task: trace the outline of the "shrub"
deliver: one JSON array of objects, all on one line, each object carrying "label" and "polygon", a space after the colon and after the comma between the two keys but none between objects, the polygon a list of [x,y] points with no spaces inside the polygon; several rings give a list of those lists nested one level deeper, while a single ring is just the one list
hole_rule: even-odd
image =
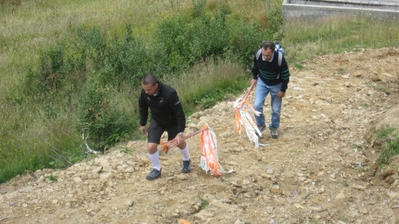
[{"label": "shrub", "polygon": [[95,77],[88,80],[87,86],[81,97],[81,104],[78,111],[78,115],[82,124],[82,129],[88,137],[89,142],[98,150],[104,150],[112,146],[123,138],[125,133],[130,133],[134,125],[128,115],[119,109],[117,99],[115,96],[115,90],[112,86],[106,85],[102,85]]},{"label": "shrub", "polygon": [[[181,71],[189,66],[211,59],[215,60],[227,58],[240,61],[243,65],[247,65],[250,61],[251,57],[267,34],[272,33],[280,26],[277,25],[271,29],[262,30],[258,24],[249,22],[243,22],[242,18],[238,17],[229,17],[231,11],[228,5],[219,5],[214,12],[207,12],[202,0],[194,6],[191,14],[178,14],[174,16],[164,18],[158,25],[155,34],[156,42],[162,45],[163,56],[168,54],[167,63],[172,71],[176,72]],[[281,13],[278,15],[282,22]]]}]

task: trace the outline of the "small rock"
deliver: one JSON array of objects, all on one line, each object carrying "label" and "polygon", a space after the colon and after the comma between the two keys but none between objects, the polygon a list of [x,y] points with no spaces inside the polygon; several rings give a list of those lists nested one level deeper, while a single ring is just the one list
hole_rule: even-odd
[{"label": "small rock", "polygon": [[113,178],[113,174],[109,172],[110,173],[105,173],[100,175],[100,178],[103,179],[112,179]]},{"label": "small rock", "polygon": [[82,181],[83,180],[79,177],[74,177],[73,180],[75,183],[81,183]]},{"label": "small rock", "polygon": [[382,81],[381,80],[381,79],[378,75],[374,75],[370,77],[371,81],[376,82]]},{"label": "small rock", "polygon": [[181,174],[180,174],[176,176],[178,179],[183,180],[187,180],[187,175]]},{"label": "small rock", "polygon": [[233,223],[236,224],[244,224],[246,223],[238,219]]},{"label": "small rock", "polygon": [[357,190],[361,190],[364,191],[366,187],[365,186],[357,185],[353,185],[352,188]]},{"label": "small rock", "polygon": [[132,207],[134,203],[133,199],[129,199],[127,200],[126,200],[124,204],[129,207]]},{"label": "small rock", "polygon": [[124,170],[126,173],[130,173],[134,172],[134,168],[132,167],[128,167]]},{"label": "small rock", "polygon": [[390,176],[395,174],[395,170],[391,168],[389,169],[385,170],[379,175],[383,178],[381,179],[385,179]]},{"label": "small rock", "polygon": [[104,167],[101,166],[99,167],[98,167],[92,170],[92,173],[99,173],[102,169]]}]

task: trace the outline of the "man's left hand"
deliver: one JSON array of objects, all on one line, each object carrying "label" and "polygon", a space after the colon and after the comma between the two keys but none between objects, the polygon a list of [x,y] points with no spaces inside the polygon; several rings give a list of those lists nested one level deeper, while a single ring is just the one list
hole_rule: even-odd
[{"label": "man's left hand", "polygon": [[183,140],[184,142],[184,136],[179,134],[177,134],[175,138],[176,142],[177,140],[177,145],[179,145]]},{"label": "man's left hand", "polygon": [[285,96],[285,92],[280,91],[279,90],[278,95],[279,98],[283,98]]}]

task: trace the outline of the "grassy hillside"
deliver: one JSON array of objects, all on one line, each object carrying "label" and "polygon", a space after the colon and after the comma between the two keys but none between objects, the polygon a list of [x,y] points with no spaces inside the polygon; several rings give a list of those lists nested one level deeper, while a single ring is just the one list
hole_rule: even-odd
[{"label": "grassy hillside", "polygon": [[331,18],[311,23],[299,21],[283,21],[281,17],[281,0],[272,0],[270,9],[267,1],[251,0],[224,1],[220,0],[198,1],[189,0],[151,1],[129,1],[125,0],[105,1],[56,1],[20,0],[8,1],[0,0],[0,170],[0,183],[28,170],[34,170],[46,167],[58,168],[70,165],[86,156],[82,136],[82,131],[92,147],[100,151],[119,141],[137,138],[137,95],[140,89],[139,78],[146,73],[152,72],[177,89],[188,114],[198,109],[210,107],[216,102],[225,98],[225,93],[238,93],[249,84],[249,69],[251,56],[263,39],[280,40],[285,48],[290,66],[301,67],[300,62],[314,55],[398,45],[399,28],[394,21],[376,22],[363,18],[356,20],[348,18]]}]

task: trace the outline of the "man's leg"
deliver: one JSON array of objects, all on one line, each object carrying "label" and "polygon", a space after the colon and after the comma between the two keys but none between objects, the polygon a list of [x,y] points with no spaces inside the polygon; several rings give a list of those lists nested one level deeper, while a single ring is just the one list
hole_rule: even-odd
[{"label": "man's leg", "polygon": [[[181,171],[182,173],[186,173],[190,172],[190,162],[191,164],[189,150],[188,145],[186,141],[182,141],[182,142],[176,146],[180,149],[180,151],[183,157],[183,167]],[[168,139],[169,141],[175,138],[177,134],[177,127],[172,127],[174,128],[167,129],[168,135]]]},{"label": "man's leg", "polygon": [[152,171],[148,174],[146,178],[149,180],[154,180],[160,177],[161,175],[161,168],[158,149],[157,148],[160,141],[161,136],[164,131],[155,121],[151,119],[150,124],[148,130],[148,137],[147,152],[150,160],[151,160],[153,167]]},{"label": "man's leg", "polygon": [[159,153],[157,149],[158,144],[154,143],[148,143],[147,146],[147,152],[150,159],[152,163],[154,169],[157,169],[159,172],[161,169],[160,161],[159,157]]},{"label": "man's leg", "polygon": [[271,111],[272,109],[271,116],[271,122],[269,125],[269,127],[271,131],[272,138],[278,138],[278,131],[277,131],[280,126],[281,109],[282,103],[282,99],[278,97],[278,92],[279,92],[281,88],[281,84],[276,85],[270,86],[271,102]]},{"label": "man's leg", "polygon": [[256,85],[255,96],[254,104],[253,106],[255,110],[260,112],[260,116],[256,116],[255,114],[256,125],[259,127],[265,127],[265,119],[263,111],[264,102],[266,97],[269,92],[269,90],[266,84],[265,84],[259,77]]},{"label": "man's leg", "polygon": [[[183,158],[183,167],[181,171],[183,173],[189,173],[191,169],[190,164],[191,162],[189,152],[188,144],[184,141],[182,145],[181,143],[181,147],[179,147],[181,154],[182,152]],[[185,145],[184,147],[182,146]]]}]

